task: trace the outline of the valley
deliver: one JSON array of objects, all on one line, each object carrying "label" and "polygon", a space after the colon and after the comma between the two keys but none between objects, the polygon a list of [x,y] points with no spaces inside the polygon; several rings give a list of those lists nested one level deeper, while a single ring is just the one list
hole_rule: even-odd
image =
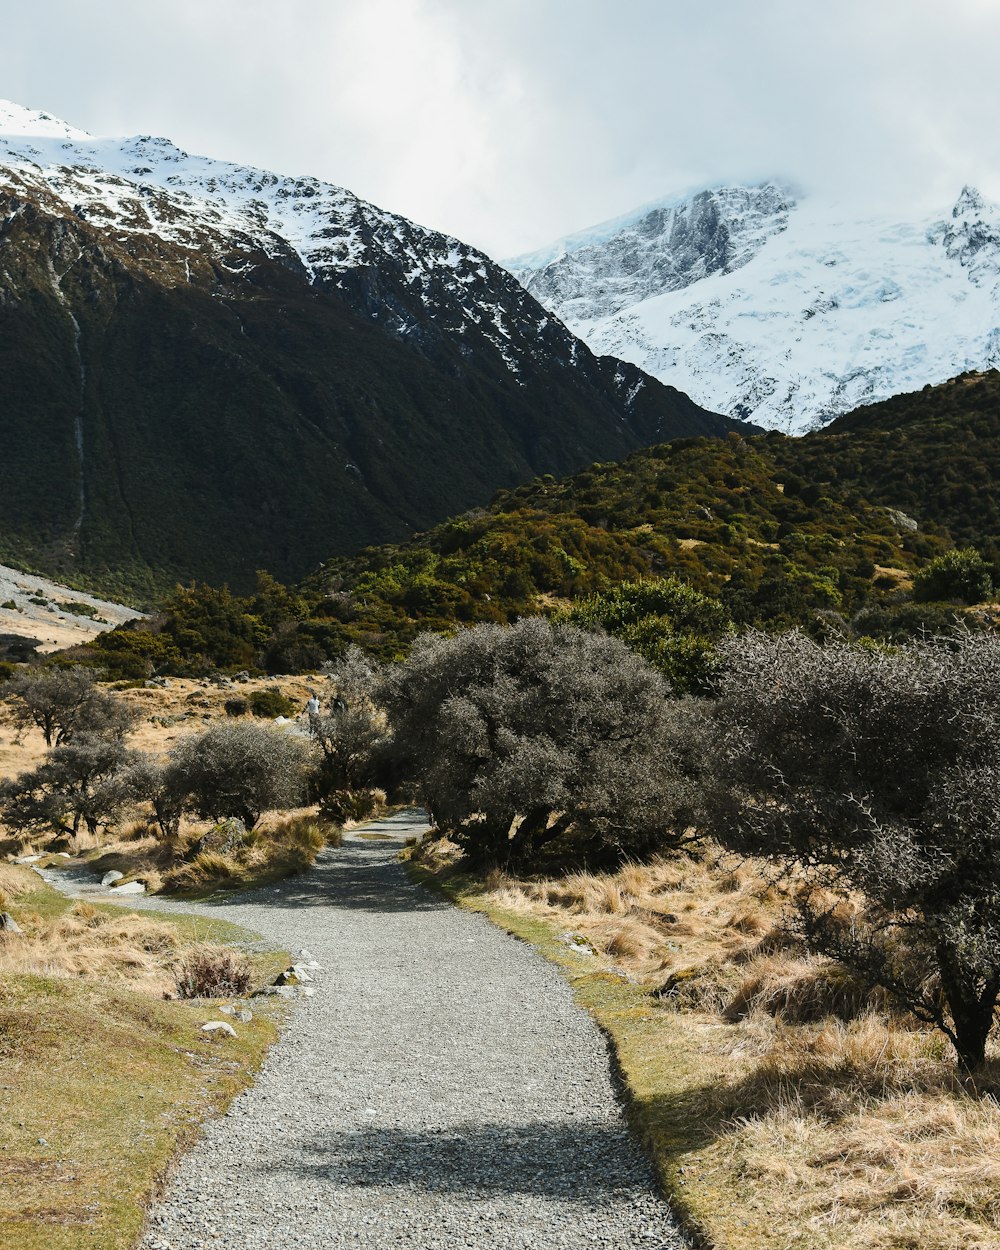
[{"label": "valley", "polygon": [[969,184],[945,207],[893,213],[779,179],[704,183],[507,262],[326,180],[197,155],[164,136],[99,137],[45,112],[0,100],[0,967],[0,1216],[9,1250],[179,1250],[351,1246],[760,1250],[994,1250],[1000,1242],[1000,502],[1000,208]]}]

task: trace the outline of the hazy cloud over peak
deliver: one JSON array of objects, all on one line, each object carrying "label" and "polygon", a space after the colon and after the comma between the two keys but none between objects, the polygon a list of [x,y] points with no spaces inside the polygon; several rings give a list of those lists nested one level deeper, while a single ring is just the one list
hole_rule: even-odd
[{"label": "hazy cloud over peak", "polygon": [[904,201],[945,207],[967,181],[1000,200],[1000,89],[994,63],[1000,43],[1000,7],[991,0],[841,0],[822,6],[787,0],[722,0],[699,9],[671,0],[325,0],[210,0],[145,0],[140,4],[114,0],[39,0],[5,15],[0,95],[52,112],[94,133],[163,133],[190,150],[292,173],[312,173],[431,226],[450,231],[499,256],[516,253],[688,186],[776,176],[874,205]]}]

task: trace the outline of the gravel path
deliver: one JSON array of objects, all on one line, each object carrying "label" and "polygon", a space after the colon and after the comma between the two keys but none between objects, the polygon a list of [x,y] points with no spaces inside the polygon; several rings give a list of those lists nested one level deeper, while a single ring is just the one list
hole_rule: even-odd
[{"label": "gravel path", "polygon": [[677,1250],[685,1244],[655,1189],[651,1169],[630,1138],[612,1087],[606,1043],[557,970],[480,916],[459,910],[411,882],[395,860],[399,838],[426,828],[419,813],[403,813],[366,829],[392,835],[393,841],[353,839],[322,855],[314,872],[204,911],[250,927],[294,951],[304,947],[320,962],[315,995],[298,1006],[255,1086],[237,1098],[224,1118],[206,1125],[202,1139],[178,1167],[165,1201],[155,1208],[143,1250],[292,1250],[485,1247],[579,1250],[590,1248]]}]

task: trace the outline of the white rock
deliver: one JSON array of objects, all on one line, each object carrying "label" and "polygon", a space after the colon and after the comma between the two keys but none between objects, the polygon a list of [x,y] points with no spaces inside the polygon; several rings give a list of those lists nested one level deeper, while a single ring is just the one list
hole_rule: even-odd
[{"label": "white rock", "polygon": [[43,854],[32,854],[16,858],[13,862],[16,864],[29,864],[37,862],[43,858]]},{"label": "white rock", "polygon": [[113,886],[111,891],[117,894],[128,894],[132,895],[146,893],[146,886],[141,882],[137,881],[133,881],[119,886]]},{"label": "white rock", "polygon": [[105,873],[101,880],[101,886],[111,886],[113,883],[122,879],[124,875],[121,871],[113,870]]},{"label": "white rock", "polygon": [[236,1037],[236,1033],[232,1025],[225,1021],[209,1021],[201,1026],[201,1031],[208,1033],[222,1033],[229,1036]]}]

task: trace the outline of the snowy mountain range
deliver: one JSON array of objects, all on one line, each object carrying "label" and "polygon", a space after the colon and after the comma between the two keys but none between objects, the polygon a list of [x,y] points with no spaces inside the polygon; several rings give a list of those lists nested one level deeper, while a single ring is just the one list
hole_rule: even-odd
[{"label": "snowy mountain range", "polygon": [[48,571],[121,576],[133,587],[195,576],[246,587],[260,566],[286,578],[301,576],[329,555],[405,536],[541,472],[563,473],[677,435],[724,433],[731,424],[620,360],[596,357],[503,268],[472,247],[367,203],[350,192],[309,177],[293,178],[188,154],[163,137],[95,138],[47,114],[0,101],[0,366],[4,379],[4,454],[0,459],[0,556],[28,559]]},{"label": "snowy mountain range", "polygon": [[758,185],[711,188],[660,202],[505,263],[529,291],[597,352],[619,356],[717,411],[796,434],[814,428],[855,407],[940,382],[963,372],[1000,367],[1000,209],[966,186],[953,206],[937,214],[910,217],[864,216],[817,197],[802,197],[791,185],[766,181]]}]

